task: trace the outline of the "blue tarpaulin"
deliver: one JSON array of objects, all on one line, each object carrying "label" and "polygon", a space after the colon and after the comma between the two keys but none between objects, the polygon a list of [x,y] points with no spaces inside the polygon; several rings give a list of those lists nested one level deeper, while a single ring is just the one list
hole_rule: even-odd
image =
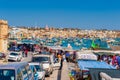
[{"label": "blue tarpaulin", "polygon": [[78,60],[78,62],[77,62],[80,69],[83,70],[89,70],[89,68],[101,68],[110,69],[114,69],[116,68],[110,65],[105,62],[101,62],[93,60]]}]

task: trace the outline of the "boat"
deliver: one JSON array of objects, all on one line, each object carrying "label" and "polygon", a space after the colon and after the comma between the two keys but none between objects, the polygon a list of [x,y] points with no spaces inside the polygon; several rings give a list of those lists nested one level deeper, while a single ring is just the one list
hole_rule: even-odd
[{"label": "boat", "polygon": [[112,50],[120,50],[120,42],[116,41],[112,42],[108,43],[108,44]]}]

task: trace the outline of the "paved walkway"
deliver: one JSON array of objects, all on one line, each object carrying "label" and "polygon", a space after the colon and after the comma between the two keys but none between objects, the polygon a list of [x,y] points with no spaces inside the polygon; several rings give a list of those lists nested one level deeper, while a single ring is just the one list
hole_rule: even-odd
[{"label": "paved walkway", "polygon": [[68,75],[69,70],[68,69],[68,63],[64,62],[63,61],[63,65],[62,70],[54,69],[56,70],[54,70],[52,75],[49,76],[51,77],[46,77],[46,79],[44,80],[70,80],[69,76]]},{"label": "paved walkway", "polygon": [[61,73],[61,80],[70,80],[68,73],[69,73],[67,62],[63,62],[63,67]]},{"label": "paved walkway", "polygon": [[52,75],[49,76],[51,77],[45,77],[45,80],[57,80],[58,72],[60,70],[54,70]]},{"label": "paved walkway", "polygon": [[31,62],[32,56],[32,52],[28,52],[28,57],[24,57],[22,58],[22,62],[25,61],[29,62],[30,60]]}]

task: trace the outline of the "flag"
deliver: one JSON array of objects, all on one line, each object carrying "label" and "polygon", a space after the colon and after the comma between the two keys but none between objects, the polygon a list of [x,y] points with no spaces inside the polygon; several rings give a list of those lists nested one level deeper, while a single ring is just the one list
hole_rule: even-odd
[{"label": "flag", "polygon": [[93,42],[95,41],[93,39],[91,46],[93,49],[99,48],[99,46]]}]

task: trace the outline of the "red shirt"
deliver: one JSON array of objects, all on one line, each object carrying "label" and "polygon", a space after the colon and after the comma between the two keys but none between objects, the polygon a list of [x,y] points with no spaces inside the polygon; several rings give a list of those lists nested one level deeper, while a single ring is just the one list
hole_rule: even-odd
[{"label": "red shirt", "polygon": [[117,63],[117,61],[116,56],[113,56],[112,61],[113,66],[115,63]]},{"label": "red shirt", "polygon": [[25,50],[25,54],[29,53],[28,52],[28,50]]}]

